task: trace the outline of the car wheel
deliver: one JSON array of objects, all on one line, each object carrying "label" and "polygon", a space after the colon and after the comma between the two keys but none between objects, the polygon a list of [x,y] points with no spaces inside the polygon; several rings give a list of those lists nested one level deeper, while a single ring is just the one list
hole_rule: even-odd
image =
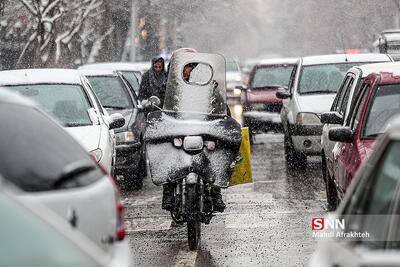
[{"label": "car wheel", "polygon": [[300,152],[295,151],[290,141],[289,137],[285,134],[284,137],[284,146],[286,163],[287,169],[292,170],[303,170],[306,168],[307,164],[307,156],[304,154]]}]

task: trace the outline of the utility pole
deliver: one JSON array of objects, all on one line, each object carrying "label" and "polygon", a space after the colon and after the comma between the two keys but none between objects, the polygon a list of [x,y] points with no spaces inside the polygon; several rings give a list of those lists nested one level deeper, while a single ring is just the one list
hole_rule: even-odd
[{"label": "utility pole", "polygon": [[396,29],[399,29],[400,27],[400,0],[393,0],[396,7],[395,15],[394,17],[395,21],[394,24]]}]

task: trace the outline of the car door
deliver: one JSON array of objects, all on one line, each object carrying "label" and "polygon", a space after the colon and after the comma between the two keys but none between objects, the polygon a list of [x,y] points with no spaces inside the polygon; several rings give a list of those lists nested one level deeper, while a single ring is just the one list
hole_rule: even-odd
[{"label": "car door", "polygon": [[354,139],[352,143],[347,143],[337,142],[334,147],[333,151],[334,177],[339,189],[339,193],[342,195],[344,194],[356,170],[360,164],[361,160],[359,153],[359,146],[360,133],[359,129],[361,126],[360,122],[363,110],[367,99],[368,93],[370,85],[368,80],[364,82],[357,98],[358,99],[356,103],[355,108],[352,114],[349,118],[348,122],[346,122],[346,126],[350,127],[353,132]]},{"label": "car door", "polygon": [[[353,73],[348,73],[344,79],[341,87],[336,97],[332,106],[331,111],[335,112],[344,119],[347,104],[349,99],[349,95],[355,81],[355,77]],[[332,173],[333,155],[332,151],[335,145],[335,142],[329,140],[328,135],[329,129],[334,127],[343,126],[338,124],[325,124],[323,131],[324,151],[326,157],[326,161],[329,172]]]},{"label": "car door", "polygon": [[339,240],[339,242],[332,242],[332,245],[328,247],[328,252],[331,266],[352,266],[350,263],[360,262],[362,255],[361,251],[375,250],[390,249],[400,249],[400,242],[387,242],[387,240],[400,240],[400,231],[398,226],[399,220],[399,216],[393,216],[400,212],[399,198],[400,190],[400,177],[398,174],[400,171],[400,143],[398,142],[386,150],[376,165],[369,166],[363,172],[354,189],[346,202],[340,217],[345,220],[346,231],[363,232],[369,232],[370,238],[360,239],[355,242],[350,242],[343,240]]}]

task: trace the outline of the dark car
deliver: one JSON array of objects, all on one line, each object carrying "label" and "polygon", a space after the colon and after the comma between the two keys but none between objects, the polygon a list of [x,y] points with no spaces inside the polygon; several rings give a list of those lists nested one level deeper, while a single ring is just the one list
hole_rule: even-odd
[{"label": "dark car", "polygon": [[129,83],[117,72],[109,70],[81,70],[81,73],[88,79],[93,91],[95,92],[101,104],[110,114],[119,113],[123,115],[125,119],[125,125],[120,128],[114,129],[116,144],[116,153],[115,176],[123,176],[123,184],[133,189],[140,189],[143,183],[143,179],[146,174],[145,163],[145,155],[143,147],[143,136],[145,128],[145,115],[142,111],[132,90]]},{"label": "dark car", "polygon": [[275,59],[265,60],[255,65],[250,73],[247,87],[242,95],[242,103],[245,110],[243,114],[244,125],[250,128],[250,132],[253,133],[257,131],[265,131],[276,128],[280,123],[279,113],[282,106],[282,100],[276,97],[276,90],[281,87],[287,87],[288,85],[293,68],[298,59],[296,58],[283,58],[281,59]]}]

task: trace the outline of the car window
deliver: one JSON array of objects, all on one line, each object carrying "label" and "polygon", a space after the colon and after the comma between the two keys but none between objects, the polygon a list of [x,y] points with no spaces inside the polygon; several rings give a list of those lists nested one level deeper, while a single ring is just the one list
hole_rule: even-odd
[{"label": "car window", "polygon": [[349,95],[355,78],[351,77],[350,76],[349,81],[345,89],[345,92],[343,98],[341,102],[341,104],[339,112],[340,114],[344,115],[346,111],[347,105],[349,99]]},{"label": "car window", "polygon": [[349,82],[350,78],[349,74],[348,76],[345,77],[340,87],[332,105],[331,111],[336,111],[338,112],[341,105],[342,104],[343,96],[345,93],[348,86],[347,86]]},{"label": "car window", "polygon": [[104,108],[117,109],[132,109],[133,106],[130,100],[129,93],[126,91],[127,89],[120,78],[117,76],[86,76],[91,85],[93,90],[99,99],[101,104]]},{"label": "car window", "polygon": [[19,203],[0,193],[0,210],[2,215],[0,231],[1,238],[0,241],[0,261],[2,266],[39,266],[43,267],[64,266],[98,266],[81,248],[36,215]]},{"label": "car window", "polygon": [[226,72],[240,72],[240,70],[237,63],[235,62],[226,62]]},{"label": "car window", "polygon": [[17,92],[33,100],[48,114],[59,120],[63,126],[70,127],[85,126],[93,124],[89,116],[88,110],[92,107],[84,90],[80,85],[60,84],[32,84],[28,85],[8,86],[7,88]]},{"label": "car window", "polygon": [[363,137],[375,137],[384,132],[390,123],[390,119],[396,115],[400,114],[400,84],[394,84],[390,85],[382,85],[378,87],[369,106],[365,122],[365,126],[363,130]]},{"label": "car window", "polygon": [[252,88],[272,86],[281,86],[286,87],[289,85],[289,81],[294,65],[283,65],[281,66],[258,67],[255,72],[254,77],[252,80],[251,85]]},{"label": "car window", "polygon": [[350,123],[349,124],[351,128],[353,131],[357,128],[359,121],[361,117],[361,113],[363,109],[364,104],[368,95],[368,93],[370,86],[369,84],[365,84],[361,90],[359,95],[358,98],[357,96],[358,100],[355,105],[355,108],[352,114],[349,118]]},{"label": "car window", "polygon": [[[103,175],[92,159],[84,149],[63,129],[39,111],[35,109],[12,104],[0,104],[0,119],[2,126],[0,132],[0,172],[5,178],[25,191],[34,192],[45,191],[57,189],[74,188],[89,185],[99,180]],[[93,167],[89,172],[73,177],[58,187],[56,188],[55,184],[63,174],[78,164],[83,164]]]},{"label": "car window", "polygon": [[337,92],[345,74],[352,67],[360,63],[336,63],[334,64],[329,64],[315,65],[303,66],[301,73],[298,89],[299,94],[329,93],[335,93]]},{"label": "car window", "polygon": [[139,80],[137,76],[138,75],[134,73],[136,72],[130,71],[121,71],[122,74],[128,82],[135,93],[137,96],[139,93],[139,89],[140,85]]},{"label": "car window", "polygon": [[400,185],[400,142],[393,142],[387,149],[378,165],[372,170],[364,172],[364,176],[361,179],[359,184],[356,189],[344,214],[350,214],[357,215],[352,218],[348,216],[349,224],[354,230],[363,232],[368,231],[372,237],[363,245],[373,248],[383,248],[391,218],[396,200],[396,196]]}]

